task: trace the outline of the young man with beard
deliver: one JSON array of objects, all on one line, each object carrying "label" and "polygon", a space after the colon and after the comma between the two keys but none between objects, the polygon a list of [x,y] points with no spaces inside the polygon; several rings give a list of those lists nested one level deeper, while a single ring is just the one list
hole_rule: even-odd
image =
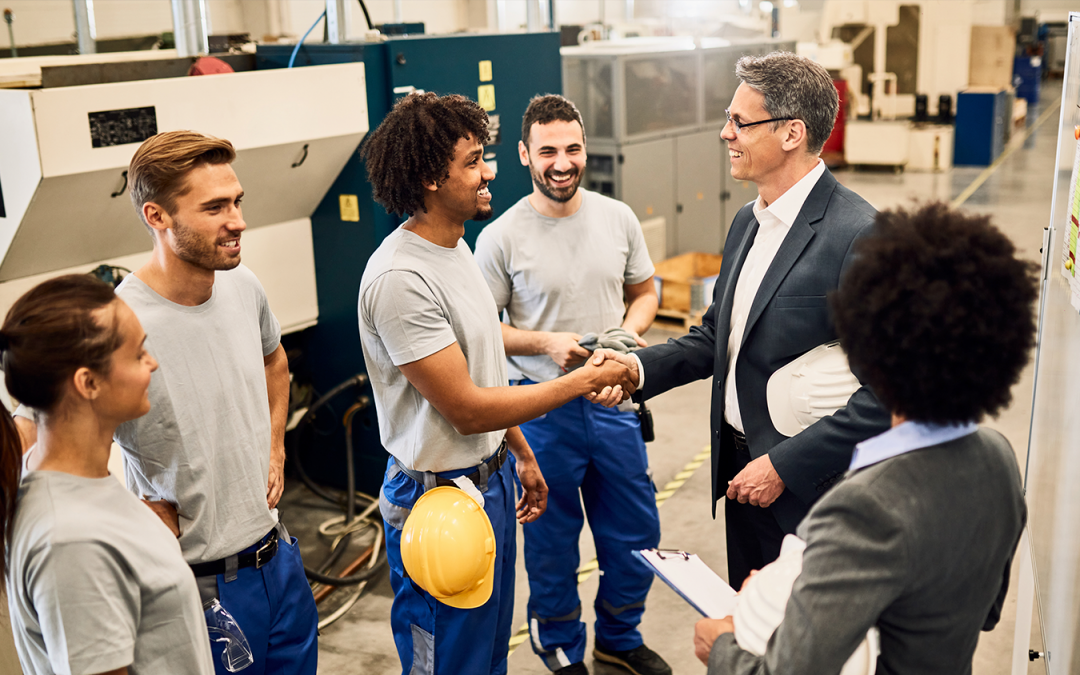
[{"label": "young man with beard", "polygon": [[[155,243],[150,261],[124,280],[116,291],[135,312],[147,332],[147,346],[161,363],[150,385],[151,413],[120,426],[114,439],[124,450],[128,488],[144,499],[179,537],[181,548],[198,581],[203,597],[215,596],[236,619],[251,646],[255,662],[245,673],[316,673],[318,617],[296,543],[279,523],[276,507],[283,490],[284,432],[289,383],[287,359],[280,343],[280,328],[257,277],[240,264],[242,234],[246,227],[240,205],[244,190],[231,166],[236,154],[230,142],[190,131],[160,133],[146,141],[134,154],[129,170],[132,200]],[[214,642],[215,668],[223,674],[222,643]]]},{"label": "young man with beard", "polygon": [[[495,175],[483,161],[483,146],[488,138],[488,116],[477,104],[461,96],[424,93],[402,98],[362,147],[375,199],[389,211],[409,218],[385,239],[369,260],[361,282],[358,305],[361,342],[378,412],[381,438],[390,455],[380,495],[380,509],[386,524],[390,576],[395,595],[390,622],[404,673],[473,674],[506,672],[514,594],[515,528],[514,485],[507,453],[513,453],[523,494],[515,509],[522,523],[535,521],[545,511],[548,489],[525,438],[516,426],[591,391],[621,395],[625,366],[609,370],[587,367],[548,385],[526,388],[508,387],[503,342],[494,301],[463,237],[465,220],[483,220],[491,216],[489,184]],[[402,526],[424,491],[440,485],[459,487],[478,496],[494,532],[496,553],[489,597],[479,607],[464,608],[440,601],[406,574],[402,554]],[[454,569],[458,560],[435,559],[432,577]]]},{"label": "young man with beard", "polygon": [[[531,173],[534,189],[480,234],[475,254],[501,314],[505,310],[510,322],[501,326],[513,383],[526,390],[537,383],[558,382],[568,370],[582,363],[590,353],[577,343],[582,334],[620,326],[638,336],[652,324],[657,308],[653,272],[640,225],[628,205],[579,188],[586,162],[586,144],[581,116],[574,104],[558,94],[534,97],[524,116],[518,154]],[[530,583],[529,622],[533,648],[551,670],[561,674],[585,673],[586,630],[577,591],[578,543],[585,515],[589,518],[602,574],[597,594],[594,657],[641,675],[671,673],[661,657],[644,645],[638,628],[653,575],[630,555],[633,550],[656,547],[660,538],[659,518],[640,425],[630,405],[612,410],[578,397],[543,417],[520,425],[550,486],[545,518],[525,526],[525,561]]]}]

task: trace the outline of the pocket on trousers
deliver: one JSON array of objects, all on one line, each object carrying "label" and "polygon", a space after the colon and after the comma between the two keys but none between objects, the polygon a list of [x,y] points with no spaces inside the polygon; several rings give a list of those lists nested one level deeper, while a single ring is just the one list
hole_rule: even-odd
[{"label": "pocket on trousers", "polygon": [[413,623],[411,629],[413,645],[413,657],[410,675],[434,675],[434,636]]},{"label": "pocket on trousers", "polygon": [[381,515],[386,523],[395,529],[402,530],[406,520],[411,512],[411,509],[395,505],[386,498],[384,489],[380,488],[379,499],[379,507]]}]

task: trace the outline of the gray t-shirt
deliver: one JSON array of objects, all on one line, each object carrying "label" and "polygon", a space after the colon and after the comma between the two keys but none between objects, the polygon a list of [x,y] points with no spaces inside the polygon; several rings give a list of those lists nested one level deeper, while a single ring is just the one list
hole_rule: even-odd
[{"label": "gray t-shirt", "polygon": [[10,565],[7,594],[17,649],[25,675],[82,674],[106,672],[127,666],[130,675],[212,675],[214,671],[205,622],[194,577],[184,561],[176,539],[155,514],[111,477],[93,479],[52,471],[37,471],[26,474],[21,481],[8,560]]},{"label": "gray t-shirt", "polygon": [[439,246],[401,227],[384,240],[369,260],[361,282],[358,305],[361,343],[377,407],[382,442],[388,451],[408,467],[420,471],[446,471],[475,466],[495,452],[506,432],[500,431],[462,436],[409,382],[398,368],[436,353],[456,342],[464,353],[470,377],[477,387],[507,386],[505,355],[497,311],[490,293],[467,245],[460,239],[454,249]]},{"label": "gray t-shirt", "polygon": [[[582,189],[583,203],[575,214],[564,218],[545,217],[536,211],[525,196],[480,233],[476,243],[476,260],[487,281],[499,311],[506,311],[511,326],[523,330],[585,333],[602,331],[621,324],[624,314],[624,284],[641,284],[654,274],[639,221],[626,204]],[[559,367],[546,355],[508,357],[510,378],[542,382],[552,380],[561,374]]]},{"label": "gray t-shirt", "polygon": [[255,275],[242,265],[230,271],[217,271],[211,299],[198,306],[188,308],[165,299],[132,274],[116,290],[135,312],[148,336],[146,347],[161,365],[151,378],[149,414],[119,426],[114,439],[124,450],[128,488],[138,496],[164,500],[178,504],[182,551],[190,564],[228,557],[256,542],[277,524],[277,512],[269,510],[266,499],[271,441],[269,406],[263,357],[273,352],[280,342],[280,328]]}]

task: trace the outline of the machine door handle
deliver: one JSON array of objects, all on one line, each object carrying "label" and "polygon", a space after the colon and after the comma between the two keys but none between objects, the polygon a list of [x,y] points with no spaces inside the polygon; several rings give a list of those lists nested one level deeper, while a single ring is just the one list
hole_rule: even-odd
[{"label": "machine door handle", "polygon": [[121,196],[126,190],[128,183],[128,171],[126,170],[122,172],[122,176],[123,182],[121,187],[116,191],[111,193],[110,197],[115,198]]},{"label": "machine door handle", "polygon": [[678,213],[682,213],[684,208],[682,204],[677,204],[676,207],[676,212]]},{"label": "machine door handle", "polygon": [[305,143],[302,149],[302,157],[291,165],[291,168],[297,168],[302,165],[308,156],[308,152],[309,144]]}]

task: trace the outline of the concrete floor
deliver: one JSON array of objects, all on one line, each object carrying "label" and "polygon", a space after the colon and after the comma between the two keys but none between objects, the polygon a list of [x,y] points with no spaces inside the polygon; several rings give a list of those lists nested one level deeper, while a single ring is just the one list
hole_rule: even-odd
[{"label": "concrete floor", "polygon": [[[1038,262],[1043,228],[1049,220],[1057,133],[1057,114],[1053,114],[1024,141],[1021,129],[1014,138],[1015,149],[963,203],[963,209],[992,215],[995,224],[1009,235],[1024,256]],[[392,593],[386,577],[381,575],[353,610],[323,633],[320,644],[320,673],[339,675],[388,675],[401,672],[388,623]],[[658,438],[648,446],[656,483],[661,489],[708,445],[709,382],[698,382],[651,400]],[[664,547],[695,551],[718,573],[726,571],[722,514],[713,522],[709,512],[709,466],[703,465],[660,507]],[[984,172],[982,168],[964,167],[937,174],[908,172],[899,174],[837,170],[836,177],[880,209],[913,204],[915,200],[954,200]],[[698,613],[660,582],[653,584],[642,626],[646,642],[671,664],[675,673],[704,673],[704,666],[693,656],[692,631]],[[1003,621],[995,631],[982,635],[973,667],[976,675],[1003,675],[1010,673],[1016,608],[1016,565]],[[1032,397],[1032,371],[1030,367],[1014,391],[1013,405],[997,419],[986,422],[1008,437],[1024,467]],[[283,508],[284,516],[313,558],[321,556],[315,549],[314,523],[329,515],[301,507],[301,503],[315,504],[298,484],[289,485]],[[514,650],[509,659],[510,673],[540,675],[549,672],[525,642]],[[524,626],[527,589],[524,564],[518,555],[514,630]],[[580,585],[584,617],[591,627],[598,575],[594,573]],[[1048,84],[1043,104],[1029,112],[1029,129],[1040,114],[1055,106],[1060,85]],[[581,563],[594,559],[591,539],[586,531],[581,538]],[[645,336],[652,344],[679,334],[654,328]],[[595,674],[623,672],[592,661],[591,651],[585,662]],[[1029,673],[1044,672],[1040,664],[1031,665]]]}]

